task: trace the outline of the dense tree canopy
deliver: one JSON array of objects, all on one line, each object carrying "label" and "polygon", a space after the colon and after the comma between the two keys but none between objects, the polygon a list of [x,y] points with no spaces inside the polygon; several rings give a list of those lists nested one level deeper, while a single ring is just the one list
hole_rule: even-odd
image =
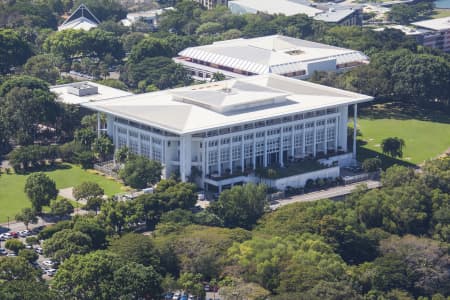
[{"label": "dense tree canopy", "polygon": [[136,156],[127,160],[124,166],[124,168],[120,170],[119,176],[124,180],[125,184],[129,185],[134,188],[138,188],[142,189],[146,187],[150,184],[154,184],[160,180],[161,176],[162,167],[160,163],[154,160],[150,160],[142,156]]},{"label": "dense tree canopy", "polygon": [[32,54],[31,49],[27,42],[22,39],[16,32],[10,29],[0,29],[0,73],[2,74],[9,73],[11,67],[15,67],[24,64],[31,55]]},{"label": "dense tree canopy", "polygon": [[222,219],[223,219],[225,226],[230,227],[240,227],[250,229],[263,214],[266,203],[266,187],[263,185],[247,184],[243,186],[236,186],[221,193],[217,202],[213,202],[210,208],[211,211]]},{"label": "dense tree canopy", "polygon": [[96,251],[83,256],[77,255],[72,256],[61,265],[52,283],[52,287],[57,290],[66,298],[89,299],[116,299],[122,296],[133,298],[155,297],[160,295],[160,277],[151,266],[145,266],[132,262],[124,261],[114,254],[107,251]]}]

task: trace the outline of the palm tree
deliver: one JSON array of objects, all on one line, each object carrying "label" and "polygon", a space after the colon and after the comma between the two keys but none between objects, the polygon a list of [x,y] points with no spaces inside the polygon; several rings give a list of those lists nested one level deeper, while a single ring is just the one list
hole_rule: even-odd
[{"label": "palm tree", "polygon": [[225,75],[219,72],[217,72],[213,74],[211,80],[213,82],[222,81],[226,79]]},{"label": "palm tree", "polygon": [[403,155],[403,147],[405,147],[405,143],[403,139],[396,137],[391,137],[384,139],[381,144],[383,153],[395,158],[396,157],[400,157],[400,159]]}]

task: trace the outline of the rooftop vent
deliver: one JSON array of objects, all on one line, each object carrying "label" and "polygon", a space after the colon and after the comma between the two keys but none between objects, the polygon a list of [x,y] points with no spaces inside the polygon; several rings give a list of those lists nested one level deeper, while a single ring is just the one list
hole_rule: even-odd
[{"label": "rooftop vent", "polygon": [[85,96],[98,94],[98,87],[96,86],[91,85],[87,83],[77,83],[79,84],[74,84],[69,86],[67,91],[68,91],[69,94],[72,94],[81,97]]}]

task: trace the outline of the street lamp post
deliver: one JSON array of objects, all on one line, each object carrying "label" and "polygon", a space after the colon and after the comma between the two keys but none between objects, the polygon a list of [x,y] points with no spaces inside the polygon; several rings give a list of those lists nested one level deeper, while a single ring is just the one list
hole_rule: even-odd
[{"label": "street lamp post", "polygon": [[8,230],[10,226],[10,225],[9,221],[10,222],[9,216],[7,216],[8,226]]}]

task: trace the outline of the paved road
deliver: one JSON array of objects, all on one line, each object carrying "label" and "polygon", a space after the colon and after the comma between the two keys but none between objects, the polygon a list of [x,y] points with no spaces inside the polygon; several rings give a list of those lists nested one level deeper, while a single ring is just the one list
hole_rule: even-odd
[{"label": "paved road", "polygon": [[369,189],[379,188],[382,184],[378,181],[370,180],[360,182],[343,186],[332,188],[325,190],[314,192],[302,195],[293,196],[287,199],[276,200],[277,203],[270,206],[271,209],[274,210],[282,206],[298,202],[307,202],[314,201],[322,199],[331,198],[342,196],[349,194],[360,184],[366,184]]}]

